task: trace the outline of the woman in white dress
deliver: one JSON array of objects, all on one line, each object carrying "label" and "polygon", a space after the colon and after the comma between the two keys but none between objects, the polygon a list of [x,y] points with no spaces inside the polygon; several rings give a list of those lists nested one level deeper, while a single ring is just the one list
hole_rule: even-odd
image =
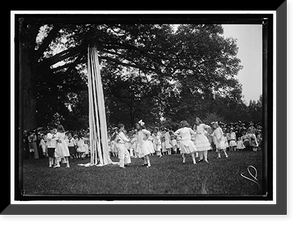
[{"label": "woman in white dress", "polygon": [[147,166],[147,168],[151,167],[149,155],[155,152],[151,141],[148,140],[151,134],[152,133],[144,128],[145,123],[141,120],[137,123],[136,124],[137,132],[137,136],[136,145],[138,156],[144,160],[144,165],[142,166]]},{"label": "woman in white dress", "polygon": [[195,139],[195,145],[199,154],[199,161],[201,161],[204,159],[205,162],[208,163],[207,155],[207,151],[211,149],[210,143],[206,135],[206,129],[208,129],[211,127],[209,126],[204,124],[200,118],[198,116],[196,119],[196,124],[194,127],[194,131],[196,132]]},{"label": "woman in white dress", "polygon": [[191,154],[192,159],[194,164],[196,164],[195,156],[195,152],[198,150],[193,142],[192,143],[191,136],[196,134],[196,132],[191,129],[187,121],[184,120],[180,122],[181,126],[181,128],[176,131],[175,132],[174,134],[178,137],[180,142],[179,144],[182,155],[183,161],[184,164],[185,162],[185,154]]},{"label": "woman in white dress", "polygon": [[56,163],[57,164],[53,167],[56,168],[60,167],[60,161],[64,158],[67,165],[67,166],[65,167],[70,168],[68,157],[70,156],[68,146],[65,139],[66,139],[65,131],[62,125],[58,125],[57,130],[57,132],[55,136],[56,141],[57,141],[55,153]]}]

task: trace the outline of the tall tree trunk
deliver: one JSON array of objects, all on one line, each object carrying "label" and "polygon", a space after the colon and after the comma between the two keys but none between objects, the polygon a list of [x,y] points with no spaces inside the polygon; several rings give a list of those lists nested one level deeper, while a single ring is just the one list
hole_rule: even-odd
[{"label": "tall tree trunk", "polygon": [[39,26],[35,25],[31,25],[27,24],[20,20],[19,23],[19,70],[19,94],[20,92],[19,107],[22,120],[22,126],[24,130],[29,130],[37,127],[36,114],[36,98],[35,75],[35,71],[36,65],[33,60],[34,60],[34,49],[36,36],[38,32]]},{"label": "tall tree trunk", "polygon": [[26,52],[27,51],[23,49],[20,53],[21,57],[20,70],[20,75],[22,83],[21,85],[22,87],[22,96],[23,102],[22,100],[23,116],[23,127],[27,130],[32,129],[37,127],[36,114],[36,91],[34,83],[34,74],[32,70],[30,69],[30,65],[28,62],[28,56]]}]

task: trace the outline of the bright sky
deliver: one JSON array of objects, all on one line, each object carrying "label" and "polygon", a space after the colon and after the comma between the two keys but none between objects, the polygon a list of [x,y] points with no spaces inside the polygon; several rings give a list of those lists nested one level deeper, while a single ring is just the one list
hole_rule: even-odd
[{"label": "bright sky", "polygon": [[242,85],[242,93],[247,104],[248,104],[250,100],[255,100],[257,101],[262,93],[262,71],[263,73],[262,64],[262,25],[249,25],[241,24],[239,25],[223,25],[224,31],[224,37],[231,37],[237,39],[237,45],[239,49],[237,57],[241,60],[241,64],[243,68],[239,73],[237,77]]}]

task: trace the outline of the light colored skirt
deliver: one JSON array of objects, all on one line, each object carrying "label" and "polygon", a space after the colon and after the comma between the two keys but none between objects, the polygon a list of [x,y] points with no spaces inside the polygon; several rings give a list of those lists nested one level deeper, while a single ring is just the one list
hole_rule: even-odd
[{"label": "light colored skirt", "polygon": [[137,144],[137,151],[138,157],[142,158],[143,157],[150,154],[155,153],[153,145],[151,141],[147,140],[146,140],[141,144]]},{"label": "light colored skirt", "polygon": [[207,137],[203,134],[196,134],[195,141],[195,145],[197,149],[197,151],[206,151],[211,149],[211,146],[209,141]]},{"label": "light colored skirt", "polygon": [[194,143],[190,140],[183,140],[185,141],[180,141],[179,145],[181,153],[184,154],[189,154],[197,151],[197,149]]},{"label": "light colored skirt", "polygon": [[63,141],[64,142],[58,143],[57,144],[55,152],[55,157],[57,158],[61,158],[70,156],[69,151],[67,144]]},{"label": "light colored skirt", "polygon": [[216,146],[216,149],[222,150],[226,149],[226,145],[225,140],[223,137],[220,141],[217,141],[215,138],[214,142]]},{"label": "light colored skirt", "polygon": [[130,164],[131,162],[131,160],[129,152],[127,149],[125,144],[123,143],[118,143],[117,146],[118,146],[118,150],[119,164],[120,167],[124,167],[124,164]]},{"label": "light colored skirt", "polygon": [[230,140],[229,142],[229,146],[232,147],[237,146],[237,144],[235,140]]}]

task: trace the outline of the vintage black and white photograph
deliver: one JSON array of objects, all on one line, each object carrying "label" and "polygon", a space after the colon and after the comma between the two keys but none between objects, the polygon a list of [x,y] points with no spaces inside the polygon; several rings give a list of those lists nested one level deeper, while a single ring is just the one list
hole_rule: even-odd
[{"label": "vintage black and white photograph", "polygon": [[97,199],[179,199],[195,200],[218,199],[250,199],[272,200],[272,142],[268,140],[267,135],[272,135],[272,109],[268,108],[272,103],[272,54],[273,15],[214,16],[210,15],[163,15],[45,14],[15,14],[16,99],[18,136],[19,151],[16,157],[19,199],[62,197],[79,197],[91,196]]}]

